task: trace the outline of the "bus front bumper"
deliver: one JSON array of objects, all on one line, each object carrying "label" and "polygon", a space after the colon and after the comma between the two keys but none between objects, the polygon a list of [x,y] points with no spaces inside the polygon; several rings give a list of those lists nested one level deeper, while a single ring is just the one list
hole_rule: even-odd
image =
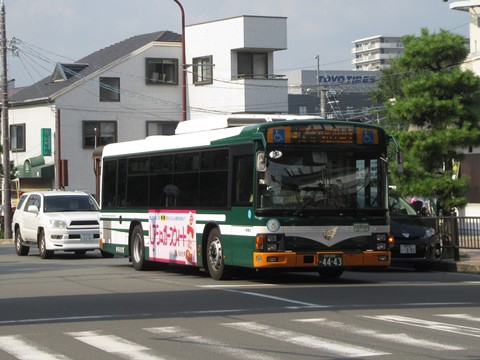
[{"label": "bus front bumper", "polygon": [[302,268],[315,267],[319,266],[319,259],[324,255],[338,255],[341,259],[341,263],[334,265],[345,267],[377,266],[384,267],[391,265],[391,259],[390,252],[386,251],[364,251],[357,253],[327,252],[322,252],[306,254],[302,253],[302,254],[291,252],[254,252],[253,259],[254,268]]}]

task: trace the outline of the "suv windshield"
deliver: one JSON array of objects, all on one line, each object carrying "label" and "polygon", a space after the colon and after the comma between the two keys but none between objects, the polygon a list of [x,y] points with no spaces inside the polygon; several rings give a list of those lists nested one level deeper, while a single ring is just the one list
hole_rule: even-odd
[{"label": "suv windshield", "polygon": [[56,195],[57,196],[45,196],[44,201],[44,212],[57,212],[80,211],[98,211],[98,207],[94,199],[87,195],[64,195],[60,196]]},{"label": "suv windshield", "polygon": [[384,175],[383,166],[375,153],[361,153],[349,151],[314,151],[306,149],[279,148],[267,151],[266,167],[265,171],[259,172],[257,197],[258,209],[263,210],[292,210],[294,215],[299,215],[305,211],[310,212],[338,209],[351,209],[356,211],[369,209],[382,210],[387,207],[384,200],[385,194],[380,185],[383,183],[380,178]]}]

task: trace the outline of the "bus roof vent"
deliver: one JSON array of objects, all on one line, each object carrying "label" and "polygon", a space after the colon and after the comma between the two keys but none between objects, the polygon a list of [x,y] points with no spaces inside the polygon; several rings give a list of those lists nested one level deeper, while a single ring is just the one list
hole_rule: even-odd
[{"label": "bus roof vent", "polygon": [[248,115],[243,114],[241,115],[233,115],[219,116],[207,118],[202,118],[180,122],[177,126],[175,134],[182,134],[205,131],[220,129],[231,127],[243,126],[247,125],[252,124],[262,123],[268,121],[266,117],[262,116]]},{"label": "bus roof vent", "polygon": [[277,121],[309,119],[319,119],[315,116],[307,116],[283,114],[232,114],[230,115],[223,115],[207,118],[202,118],[180,122],[178,123],[175,134],[182,134],[206,131],[231,127],[242,126]]}]

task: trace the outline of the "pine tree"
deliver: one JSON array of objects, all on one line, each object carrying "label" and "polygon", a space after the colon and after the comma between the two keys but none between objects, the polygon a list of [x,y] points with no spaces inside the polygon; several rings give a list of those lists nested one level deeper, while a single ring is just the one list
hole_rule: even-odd
[{"label": "pine tree", "polygon": [[479,126],[480,114],[480,78],[468,70],[462,70],[461,65],[468,55],[464,37],[442,30],[438,33],[430,34],[427,29],[422,29],[419,37],[409,35],[402,38],[404,53],[393,61],[391,66],[382,70],[377,89],[373,94],[373,99],[385,104],[383,125],[392,132],[400,146],[404,158],[403,173],[391,165],[391,183],[397,186],[398,192],[403,195],[414,195],[432,199],[448,214],[453,208],[463,206],[467,203],[466,194],[469,179],[465,177],[457,178],[452,167],[453,163],[461,160],[466,149],[480,144],[480,130]]}]

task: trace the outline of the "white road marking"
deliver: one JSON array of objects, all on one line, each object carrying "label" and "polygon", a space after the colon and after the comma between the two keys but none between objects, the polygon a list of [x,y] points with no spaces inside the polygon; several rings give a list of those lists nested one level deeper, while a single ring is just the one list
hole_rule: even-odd
[{"label": "white road marking", "polygon": [[31,343],[24,340],[18,336],[0,336],[0,349],[9,354],[15,357],[20,360],[66,360],[70,358],[60,354],[53,354],[46,351],[38,347],[33,346]]},{"label": "white road marking", "polygon": [[153,350],[152,349],[132,342],[120,337],[113,335],[102,335],[100,331],[86,331],[82,332],[70,332],[66,334],[71,336],[80,341],[94,347],[109,353],[114,354],[122,358],[132,360],[160,360],[164,359],[148,353]]},{"label": "white road marking", "polygon": [[476,322],[480,322],[480,317],[477,317],[471,316],[467,314],[438,314],[435,316],[444,317],[458,319]]},{"label": "white road marking", "polygon": [[218,354],[232,356],[239,359],[260,360],[273,360],[277,358],[267,356],[263,353],[258,351],[254,351],[238,347],[232,344],[227,344],[201,336],[191,334],[180,327],[174,326],[172,327],[167,327],[145,328],[144,330],[151,332],[155,334],[174,336],[175,341],[194,343],[201,346],[208,347],[208,350],[218,353]]},{"label": "white road marking", "polygon": [[435,351],[451,351],[462,350],[465,348],[446,344],[439,342],[435,342],[423,339],[414,338],[404,333],[388,333],[362,328],[336,321],[328,321],[322,318],[316,318],[312,319],[294,319],[293,321],[308,323],[314,323],[320,326],[327,326],[334,329],[351,333],[357,335],[366,336],[394,343],[429,349]]},{"label": "white road marking", "polygon": [[418,327],[431,329],[444,332],[455,333],[457,334],[475,337],[480,337],[480,329],[471,327],[457,325],[445,323],[431,321],[414,318],[405,317],[401,316],[389,315],[382,315],[378,316],[365,316],[363,317],[368,318],[385,321],[401,324]]},{"label": "white road marking", "polygon": [[347,343],[309,335],[297,332],[276,328],[252,322],[239,322],[235,323],[223,323],[224,326],[273,339],[295,345],[301,346],[312,349],[319,350],[323,352],[335,354],[335,356],[340,356],[348,358],[388,355],[391,355],[389,353],[354,345]]},{"label": "white road marking", "polygon": [[224,289],[224,291],[227,291],[241,294],[246,295],[266,298],[269,299],[276,300],[281,302],[285,302],[298,305],[294,307],[290,307],[288,308],[295,309],[299,307],[320,308],[325,308],[329,306],[327,306],[299,301],[286,298],[280,297],[264,294],[247,291],[243,291],[227,289]]}]

